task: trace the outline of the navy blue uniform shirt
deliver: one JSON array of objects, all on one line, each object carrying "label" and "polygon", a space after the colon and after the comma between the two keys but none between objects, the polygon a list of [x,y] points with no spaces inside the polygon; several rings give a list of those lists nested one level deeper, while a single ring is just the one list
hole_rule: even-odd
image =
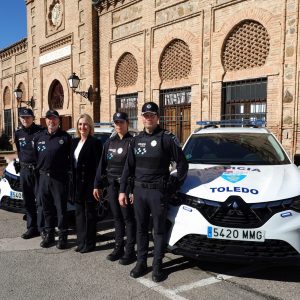
[{"label": "navy blue uniform shirt", "polygon": [[23,126],[15,132],[15,137],[14,139],[16,146],[19,159],[20,162],[34,164],[36,163],[36,157],[33,145],[33,139],[37,134],[38,133],[44,129],[43,127],[34,123],[28,128],[26,128]]},{"label": "navy blue uniform shirt", "polygon": [[62,173],[66,174],[67,172],[71,170],[71,157],[70,159],[71,151],[71,136],[63,130],[59,129],[54,133],[50,134],[46,128],[34,138],[34,146],[37,157],[37,168],[41,171],[48,172],[54,174]]},{"label": "navy blue uniform shirt", "polygon": [[180,184],[182,184],[187,174],[188,168],[188,164],[176,136],[170,132],[163,129],[158,125],[154,130],[152,134],[149,134],[145,131],[140,132],[137,136],[134,137],[130,145],[127,158],[121,179],[120,188],[120,192],[125,192],[127,183],[129,177],[134,177],[135,181],[151,183],[156,182],[160,182],[163,178],[168,179],[169,173],[169,168],[171,161],[176,161],[177,177]]},{"label": "navy blue uniform shirt", "polygon": [[103,180],[103,176],[107,176],[110,183],[111,183],[113,179],[120,178],[122,174],[125,163],[127,157],[129,145],[132,139],[132,136],[128,131],[121,140],[118,134],[117,134],[106,141],[104,145],[103,152],[97,171],[94,183],[94,189],[103,189],[104,187]]}]

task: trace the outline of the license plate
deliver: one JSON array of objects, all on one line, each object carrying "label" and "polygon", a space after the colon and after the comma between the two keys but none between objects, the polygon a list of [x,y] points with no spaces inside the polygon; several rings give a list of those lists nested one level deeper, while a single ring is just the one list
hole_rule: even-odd
[{"label": "license plate", "polygon": [[265,231],[261,230],[251,229],[229,228],[220,227],[208,226],[207,233],[207,237],[213,239],[237,240],[244,241],[249,241],[264,242],[265,238]]},{"label": "license plate", "polygon": [[10,197],[13,199],[23,199],[23,197],[22,192],[12,191],[10,193]]}]

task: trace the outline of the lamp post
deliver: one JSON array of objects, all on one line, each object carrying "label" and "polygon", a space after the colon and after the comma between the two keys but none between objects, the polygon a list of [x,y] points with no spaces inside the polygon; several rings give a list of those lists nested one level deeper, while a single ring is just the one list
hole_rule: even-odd
[{"label": "lamp post", "polygon": [[23,91],[19,88],[18,88],[14,90],[14,94],[17,101],[20,106],[21,106],[21,103],[25,103],[26,105],[32,107],[30,108],[34,108],[35,103],[34,100],[33,96],[27,101],[23,101],[22,99]]},{"label": "lamp post", "polygon": [[87,99],[91,102],[93,102],[93,96],[92,98],[93,93],[93,89],[91,84],[88,90],[89,91],[76,91],[80,82],[80,78],[75,74],[77,73],[73,73],[68,79],[69,84],[70,88],[74,91],[72,92],[80,95]]}]

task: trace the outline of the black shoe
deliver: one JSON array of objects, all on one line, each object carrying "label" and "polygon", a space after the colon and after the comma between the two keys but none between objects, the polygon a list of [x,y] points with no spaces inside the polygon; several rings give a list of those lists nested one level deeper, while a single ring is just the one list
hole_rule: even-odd
[{"label": "black shoe", "polygon": [[157,265],[154,265],[153,267],[152,276],[152,280],[155,282],[160,282],[166,279],[166,275],[163,271],[162,266],[161,264]]},{"label": "black shoe", "polygon": [[85,247],[81,246],[77,246],[74,251],[77,252],[79,252]]},{"label": "black shoe", "polygon": [[119,259],[119,263],[122,265],[127,265],[131,264],[136,261],[137,258],[135,253],[133,252],[134,253],[126,254],[126,253]]},{"label": "black shoe", "polygon": [[136,278],[140,277],[146,274],[147,270],[147,264],[143,262],[137,262],[136,266],[131,270],[130,275],[131,277]]},{"label": "black shoe", "polygon": [[79,251],[81,254],[82,252],[82,254],[91,252],[95,250],[95,246],[90,246],[92,247],[85,247]]},{"label": "black shoe", "polygon": [[66,235],[63,235],[59,236],[59,237],[56,247],[61,250],[62,249],[66,249],[68,244],[67,240],[67,236]]},{"label": "black shoe", "polygon": [[110,261],[115,261],[120,259],[124,254],[124,250],[123,246],[121,247],[117,245],[116,245],[112,253],[111,253],[105,258]]},{"label": "black shoe", "polygon": [[44,239],[45,239],[46,235],[46,231],[44,230],[43,229],[40,233],[41,238]]},{"label": "black shoe", "polygon": [[54,245],[55,244],[55,240],[54,235],[53,233],[46,233],[45,237],[40,244],[41,247],[44,248],[48,248]]},{"label": "black shoe", "polygon": [[24,239],[29,239],[39,236],[39,233],[37,229],[28,229],[28,230],[20,236]]}]

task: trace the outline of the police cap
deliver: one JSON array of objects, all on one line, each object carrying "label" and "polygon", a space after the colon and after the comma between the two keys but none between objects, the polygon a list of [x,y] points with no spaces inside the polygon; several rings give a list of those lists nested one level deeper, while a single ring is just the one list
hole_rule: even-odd
[{"label": "police cap", "polygon": [[128,121],[128,117],[127,113],[123,112],[116,112],[113,116],[113,122],[120,121]]},{"label": "police cap", "polygon": [[153,102],[146,102],[142,107],[142,114],[143,114],[147,113],[158,114],[158,112],[159,108],[157,104]]},{"label": "police cap", "polygon": [[54,117],[59,118],[59,113],[55,110],[48,110],[46,114],[46,118]]},{"label": "police cap", "polygon": [[21,108],[19,112],[19,116],[22,117],[29,117],[27,116],[31,117],[34,117],[34,114],[32,110],[28,108]]}]

